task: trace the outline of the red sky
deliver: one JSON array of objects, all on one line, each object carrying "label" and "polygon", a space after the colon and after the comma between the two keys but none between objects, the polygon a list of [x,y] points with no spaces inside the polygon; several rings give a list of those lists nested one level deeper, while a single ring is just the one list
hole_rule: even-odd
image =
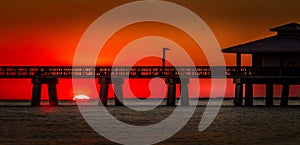
[{"label": "red sky", "polygon": [[[105,12],[115,7],[131,1],[128,0],[119,1],[103,0],[91,0],[87,1],[75,0],[45,0],[41,1],[37,0],[2,0],[0,7],[0,65],[71,65],[73,61],[74,52],[81,37],[86,29],[94,20]],[[299,13],[300,5],[300,0],[290,0],[286,1],[278,0],[267,0],[263,1],[255,0],[250,1],[228,0],[224,1],[214,0],[207,1],[191,0],[183,1],[179,0],[170,1],[179,4],[190,9],[204,20],[214,33],[222,48],[231,46],[269,36],[275,34],[267,31],[272,27],[291,22],[300,22],[300,17]],[[191,56],[196,64],[205,64],[205,59],[193,41],[185,34],[181,31],[168,25],[156,23],[138,23],[127,27],[121,30],[117,33],[108,41],[99,57],[98,65],[110,65],[120,49],[132,41],[140,37],[147,36],[161,36],[172,40],[184,46]],[[31,93],[31,87],[30,80],[0,80],[0,99],[30,99]],[[59,99],[69,99],[73,97],[71,82],[70,80],[60,80],[58,87],[59,93]],[[226,65],[234,65],[234,55],[225,54]],[[232,85],[232,81],[228,80],[227,96],[233,96]],[[261,96],[264,94],[263,87],[258,86],[255,90],[255,96]],[[139,64],[154,65],[158,62],[153,59],[147,59]],[[251,60],[249,56],[243,56],[243,65],[250,65]],[[203,85],[201,96],[206,96],[207,92]],[[296,88],[292,88],[292,94],[299,94]],[[135,84],[138,85],[147,86],[146,81]],[[43,98],[47,98],[46,89],[44,89]],[[141,92],[135,91],[136,95],[145,95]],[[203,80],[202,84],[207,84],[210,80]]]}]

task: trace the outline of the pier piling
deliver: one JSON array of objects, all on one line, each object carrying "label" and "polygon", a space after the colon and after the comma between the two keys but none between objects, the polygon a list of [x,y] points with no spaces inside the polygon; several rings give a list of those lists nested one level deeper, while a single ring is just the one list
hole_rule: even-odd
[{"label": "pier piling", "polygon": [[42,91],[42,84],[48,84],[48,90],[49,102],[50,106],[58,106],[58,102],[57,91],[56,84],[58,84],[58,79],[56,78],[49,78],[36,77],[32,78],[33,89],[32,90],[32,95],[31,106],[40,106],[41,97]]},{"label": "pier piling", "polygon": [[249,83],[246,84],[245,97],[245,106],[250,107],[248,106],[253,106],[253,84]]},{"label": "pier piling", "polygon": [[52,84],[48,84],[48,90],[49,100],[50,106],[58,106],[58,102],[57,91],[56,84],[54,83],[50,83]]},{"label": "pier piling", "polygon": [[189,80],[188,78],[185,78],[180,80],[181,81],[180,86],[180,91],[181,97],[180,95],[181,105],[184,106],[189,106],[189,97],[188,88]]},{"label": "pier piling", "polygon": [[35,83],[34,85],[33,83],[32,95],[31,106],[40,106],[41,96],[42,88],[42,84],[40,83]]},{"label": "pier piling", "polygon": [[121,106],[125,105],[122,103],[124,102],[123,99],[123,93],[122,84],[124,84],[124,80],[121,78],[115,78],[113,84],[114,82],[114,88],[115,102],[115,106]]},{"label": "pier piling", "polygon": [[105,107],[106,106],[108,105],[107,100],[108,102],[108,93],[110,81],[110,79],[106,78],[100,78],[98,81],[98,82],[100,85],[100,92],[99,96],[100,100],[98,103],[99,106],[102,101],[102,103]]},{"label": "pier piling", "polygon": [[273,106],[273,84],[268,83],[266,86],[266,106]]},{"label": "pier piling", "polygon": [[280,105],[283,106],[287,106],[288,104],[289,90],[290,87],[289,84],[283,84],[282,88],[281,101]]},{"label": "pier piling", "polygon": [[243,84],[239,83],[236,83],[235,89],[235,93],[234,104],[236,106],[243,106]]},{"label": "pier piling", "polygon": [[167,78],[166,81],[167,85],[168,83],[168,87],[167,102],[167,106],[175,106],[176,104],[176,82],[177,80],[173,78]]},{"label": "pier piling", "polygon": [[108,96],[108,94],[109,84],[105,83],[101,84],[100,85],[100,100],[104,106],[107,106]]}]

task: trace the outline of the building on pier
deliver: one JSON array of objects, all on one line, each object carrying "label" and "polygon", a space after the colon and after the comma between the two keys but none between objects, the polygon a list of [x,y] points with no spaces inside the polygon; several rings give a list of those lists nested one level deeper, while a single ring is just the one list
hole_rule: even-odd
[{"label": "building on pier", "polygon": [[[266,106],[273,106],[273,84],[280,84],[284,86],[282,88],[281,105],[288,105],[289,85],[294,84],[300,84],[298,77],[300,78],[300,76],[295,75],[291,76],[293,72],[281,71],[284,70],[293,70],[292,68],[300,67],[300,24],[295,23],[288,24],[270,29],[273,32],[277,32],[276,35],[255,41],[227,48],[222,50],[223,53],[236,53],[236,62],[237,74],[234,83],[236,84],[235,97],[234,103],[238,106],[243,106],[243,84],[247,85],[245,91],[245,106],[253,106],[253,84],[266,84]],[[251,74],[244,74],[248,72],[241,69],[241,54],[252,54],[252,61]]]}]

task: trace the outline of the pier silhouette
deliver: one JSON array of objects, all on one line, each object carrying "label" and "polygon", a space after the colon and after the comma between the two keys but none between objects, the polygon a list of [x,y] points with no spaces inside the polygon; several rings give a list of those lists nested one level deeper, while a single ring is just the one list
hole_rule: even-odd
[{"label": "pier silhouette", "polygon": [[[300,50],[300,24],[295,23],[288,24],[273,28],[269,30],[277,33],[277,35],[269,37],[259,40],[223,49],[223,53],[236,53],[236,59],[237,75],[234,80],[235,85],[236,83],[235,94],[235,98],[234,103],[238,106],[243,106],[243,84],[247,85],[246,86],[245,93],[245,106],[253,106],[253,84],[266,84],[266,106],[273,106],[273,88],[274,84],[279,84],[283,85],[282,90],[281,101],[281,105],[284,106],[288,105],[288,101],[289,89],[290,85],[296,85],[300,84],[299,78],[300,56],[299,58]],[[245,77],[239,72],[242,72],[243,68],[241,65],[241,54],[252,54],[252,66],[250,69],[249,73],[251,73],[252,77]],[[257,67],[265,68],[262,70],[256,70]]]},{"label": "pier silhouette", "polygon": [[[175,99],[176,91],[176,84],[180,84],[182,89],[181,94],[182,105],[189,105],[188,96],[188,89],[189,79],[221,78],[226,79],[233,79],[236,84],[239,80],[241,84],[236,85],[236,91],[242,91],[242,84],[246,82],[246,106],[251,106],[253,97],[249,97],[253,92],[253,88],[249,87],[249,83],[267,84],[271,82],[277,84],[300,84],[300,67],[258,67],[244,66],[240,67],[232,66],[195,66],[197,67],[189,66],[172,67],[168,66],[164,67],[164,74],[162,74],[163,67],[157,66],[115,67],[107,66],[97,67],[85,66],[7,66],[0,66],[0,78],[21,79],[31,79],[33,87],[32,94],[32,106],[39,106],[40,104],[41,92],[42,84],[48,84],[49,99],[50,105],[54,106],[58,105],[56,85],[59,81],[60,78],[97,78],[100,85],[100,92],[99,96],[103,104],[107,106],[108,90],[108,85],[112,83],[111,78],[112,76],[118,79],[113,86],[118,90],[122,90],[123,79],[128,78],[151,78],[160,77],[165,79],[166,84],[168,84],[168,92],[167,105],[174,106],[176,101]],[[285,100],[289,90],[286,85],[283,88],[283,96]],[[242,99],[240,94],[236,93],[235,95],[235,99]],[[116,99],[116,105],[122,105],[122,101]],[[225,68],[226,74],[220,73],[215,73],[212,75],[212,71],[217,72],[222,72]],[[287,105],[286,99],[282,105]],[[270,93],[269,99],[273,98]]]},{"label": "pier silhouette", "polygon": [[[181,92],[181,105],[189,105],[188,86],[190,79],[218,78],[229,79],[233,79],[235,84],[235,92],[234,105],[239,106],[253,106],[253,84],[266,84],[266,106],[273,106],[273,88],[274,84],[282,84],[281,106],[288,106],[289,89],[290,85],[300,85],[300,57],[297,56],[300,54],[300,24],[294,23],[284,25],[269,30],[277,32],[277,35],[248,43],[223,49],[223,53],[236,53],[236,66],[146,66],[136,66],[132,67],[126,66],[113,67],[109,66],[23,66],[0,66],[0,78],[23,79],[31,79],[33,87],[32,92],[32,97],[31,106],[39,106],[41,97],[42,84],[48,84],[49,99],[50,105],[54,106],[58,105],[58,101],[56,85],[60,78],[97,78],[100,85],[100,91],[99,98],[104,105],[107,105],[108,93],[109,84],[113,84],[114,88],[117,92],[122,92],[122,84],[125,78],[153,78],[158,77],[163,78],[168,86],[167,105],[174,106],[176,101],[176,84],[180,84]],[[241,66],[241,54],[252,54],[252,66]],[[115,105],[122,105],[122,93],[119,98],[115,97]],[[243,98],[244,84],[245,86],[245,103],[243,103]],[[117,81],[111,82],[112,77],[117,78]]]}]

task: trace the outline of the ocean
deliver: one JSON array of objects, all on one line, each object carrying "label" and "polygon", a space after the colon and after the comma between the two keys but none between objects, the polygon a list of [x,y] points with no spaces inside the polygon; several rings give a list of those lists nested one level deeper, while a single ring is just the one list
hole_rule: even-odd
[{"label": "ocean", "polygon": [[[164,99],[146,99],[145,101],[141,99],[125,99],[124,101],[125,105],[148,106],[158,105],[156,104],[162,105],[162,106],[166,104],[166,100]],[[0,100],[0,106],[30,106],[31,102],[30,100]],[[190,105],[196,105],[203,106],[207,105],[208,99],[209,98],[202,98],[198,101],[199,100],[195,98],[191,98]],[[76,102],[72,100],[59,100],[59,105],[62,106],[76,106]],[[289,101],[289,105],[294,106],[300,106],[300,97],[290,97]],[[258,98],[254,98],[253,103],[256,106],[264,106],[265,104],[265,98],[261,97],[256,97]],[[226,98],[224,99],[223,99],[222,106],[233,106],[233,98]],[[278,106],[280,103],[280,98],[274,98],[274,106]],[[89,105],[96,105],[98,104],[98,100],[90,100],[88,104]],[[46,106],[49,104],[48,100],[42,100],[40,105]],[[109,98],[111,99],[108,99],[108,105],[114,106],[114,99]],[[180,104],[180,102],[177,98],[176,104]],[[223,98],[214,98],[217,99],[221,99]]]},{"label": "ocean", "polygon": [[[273,106],[275,107],[267,107],[263,106],[264,100],[259,99],[254,101],[255,107],[233,107],[231,99],[226,99],[212,124],[205,130],[201,132],[198,129],[199,123],[206,106],[208,100],[200,100],[193,115],[184,127],[173,136],[156,144],[176,144],[181,145],[188,144],[192,145],[197,144],[201,144],[205,145],[210,144],[232,144],[249,144],[254,145],[276,144],[280,145],[289,144],[299,144],[300,140],[300,100],[290,100],[291,106],[285,107]],[[37,145],[52,144],[65,144],[69,145],[84,144],[116,144],[100,135],[85,121],[80,111],[75,102],[69,101],[60,101],[61,106],[55,107],[49,107],[46,100],[41,103],[45,106],[39,107],[30,107],[30,101],[0,101],[0,145],[31,144]],[[110,106],[106,108],[113,116],[119,120],[128,124],[140,126],[158,123],[166,118],[174,111],[175,107],[164,106],[164,101],[161,105],[150,111],[144,112],[139,112],[133,111],[126,107],[122,106],[120,107]],[[148,104],[138,104],[132,100],[124,100],[128,106],[150,106],[157,103],[157,100],[148,101]],[[95,100],[91,105],[85,107],[93,107],[98,104]],[[276,98],[274,105],[278,105],[280,101]]]}]

